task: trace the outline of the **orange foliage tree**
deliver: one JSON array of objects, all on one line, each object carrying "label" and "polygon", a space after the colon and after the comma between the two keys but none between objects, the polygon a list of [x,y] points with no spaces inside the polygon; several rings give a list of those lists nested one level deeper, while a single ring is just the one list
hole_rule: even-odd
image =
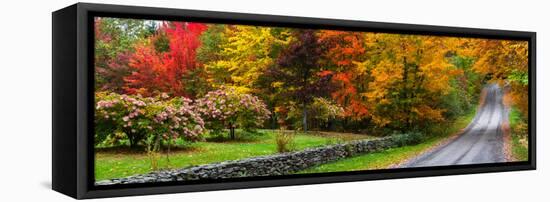
[{"label": "orange foliage tree", "polygon": [[370,111],[370,117],[379,126],[391,126],[401,129],[410,129],[416,127],[420,127],[424,124],[436,121],[443,121],[445,109],[438,106],[443,96],[447,95],[451,88],[450,81],[456,76],[462,74],[461,70],[454,68],[449,62],[448,55],[460,45],[460,41],[455,38],[445,37],[410,35],[367,33],[365,42],[367,58],[360,62],[356,63],[358,70],[365,71],[372,77],[369,81],[367,91],[364,95]]},{"label": "orange foliage tree", "polygon": [[528,57],[528,43],[525,41],[495,40],[471,39],[469,46],[468,53],[477,59],[474,65],[474,70],[483,75],[485,75],[491,80],[506,85],[510,86],[510,95],[512,98],[514,104],[522,113],[526,118],[528,114]]},{"label": "orange foliage tree", "polygon": [[356,120],[360,120],[367,117],[369,111],[365,101],[364,93],[366,92],[367,88],[366,82],[369,76],[366,71],[358,67],[356,62],[362,60],[366,57],[365,52],[365,33],[344,31],[323,30],[318,33],[319,37],[319,41],[323,46],[325,59],[321,62],[329,69],[321,73],[321,76],[331,75],[334,82],[338,89],[334,91],[331,95],[336,102],[345,107],[344,116]]}]

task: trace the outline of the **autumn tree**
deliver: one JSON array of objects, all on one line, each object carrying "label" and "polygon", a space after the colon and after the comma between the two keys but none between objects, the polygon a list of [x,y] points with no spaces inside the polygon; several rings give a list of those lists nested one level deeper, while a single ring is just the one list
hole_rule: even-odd
[{"label": "autumn tree", "polygon": [[[233,25],[210,25],[201,37],[202,45],[199,49],[197,54],[198,60],[205,64],[205,69],[207,70],[209,83],[215,88],[223,85],[231,87],[242,93],[251,93],[258,96],[265,101],[270,111],[275,111],[276,106],[280,104],[285,99],[279,95],[282,90],[277,80],[271,77],[269,72],[271,67],[276,66],[276,59],[283,48],[289,45],[293,39],[290,29],[286,28]],[[275,127],[278,114],[272,112],[269,123],[271,128]]]},{"label": "autumn tree", "polygon": [[129,60],[134,49],[134,44],[139,42],[152,35],[155,31],[155,24],[150,21],[130,19],[106,18],[98,17],[94,19],[95,38],[94,61],[96,80],[96,89],[101,90],[110,90],[115,92],[122,93],[124,84],[123,78],[131,73],[128,66]]},{"label": "autumn tree", "polygon": [[328,30],[323,30],[318,33],[320,43],[323,49],[323,58],[321,63],[329,70],[322,72],[323,75],[330,75],[337,88],[330,94],[337,103],[345,107],[344,116],[356,120],[360,120],[368,117],[368,108],[365,101],[366,97],[365,94],[370,77],[367,70],[364,65],[358,64],[359,61],[363,61],[367,56],[365,46],[365,33],[359,32],[340,31]]},{"label": "autumn tree", "polygon": [[308,110],[307,112],[308,105],[312,102],[314,97],[321,97],[320,95],[329,91],[327,89],[330,79],[319,74],[322,69],[318,62],[321,55],[321,50],[314,30],[298,30],[293,33],[296,39],[295,41],[282,51],[277,60],[277,66],[270,69],[271,76],[279,79],[278,84],[287,89],[285,93],[287,97],[291,99],[301,106],[302,112],[302,126],[304,131],[307,131]]},{"label": "autumn tree", "polygon": [[486,75],[490,81],[498,82],[504,85],[509,85],[511,90],[510,94],[512,97],[514,103],[526,118],[528,114],[528,87],[529,82],[528,77],[528,42],[524,41],[500,40],[476,39],[470,40],[468,52],[471,56],[477,59],[474,65],[474,70],[483,75]]},{"label": "autumn tree", "polygon": [[229,26],[211,25],[202,38],[205,44],[199,51],[199,58],[205,63],[205,67],[211,76],[210,81],[215,85],[222,85],[231,86],[242,92],[249,93],[258,79],[268,67],[274,64],[274,59],[282,46],[289,44],[292,38],[288,29],[269,27],[249,26],[239,25]]},{"label": "autumn tree", "polygon": [[166,92],[173,96],[181,96],[192,97],[195,95],[186,90],[188,74],[201,66],[196,60],[196,50],[201,44],[199,39],[202,32],[206,29],[206,25],[199,23],[173,22],[171,23],[164,23],[162,27],[156,35],[165,35],[168,40],[168,50],[165,52],[159,52],[158,50],[163,41],[157,41],[153,39],[162,39],[162,37],[153,38],[141,44],[136,45],[135,52],[130,60],[129,65],[133,70],[132,74],[125,78],[126,85],[125,89],[127,93],[136,94],[140,94],[148,96],[162,92]]},{"label": "autumn tree", "polygon": [[449,63],[448,56],[449,52],[455,49],[458,43],[455,38],[432,36],[386,34],[369,33],[366,37],[366,53],[370,57],[356,65],[364,65],[363,69],[368,69],[372,80],[368,83],[369,90],[365,93],[370,110],[372,120],[379,126],[390,126],[402,130],[408,130],[426,123],[445,120],[443,114],[446,109],[438,106],[443,96],[447,95],[451,87],[448,81],[461,72]]}]

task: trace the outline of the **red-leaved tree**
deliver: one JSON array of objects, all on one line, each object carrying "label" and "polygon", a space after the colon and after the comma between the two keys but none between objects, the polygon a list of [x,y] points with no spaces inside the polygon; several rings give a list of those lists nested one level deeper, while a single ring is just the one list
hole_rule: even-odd
[{"label": "red-leaved tree", "polygon": [[[185,91],[185,81],[184,76],[191,70],[193,70],[200,66],[196,59],[196,51],[200,45],[200,35],[208,27],[204,24],[200,23],[176,22],[164,23],[158,31],[156,35],[152,37],[149,43],[138,45],[130,61],[129,65],[133,70],[132,74],[125,78],[126,84],[126,93],[133,94],[140,94],[145,96],[149,96],[164,92],[174,96],[184,96],[189,97]],[[160,51],[155,42],[160,39],[165,36],[169,43],[169,48],[164,52]]]}]

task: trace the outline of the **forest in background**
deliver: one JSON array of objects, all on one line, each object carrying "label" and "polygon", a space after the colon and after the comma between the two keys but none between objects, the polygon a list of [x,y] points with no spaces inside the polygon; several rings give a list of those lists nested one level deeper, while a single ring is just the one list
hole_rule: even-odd
[{"label": "forest in background", "polygon": [[386,135],[395,132],[428,131],[432,125],[451,120],[476,106],[481,89],[486,83],[497,82],[506,88],[506,99],[520,114],[520,123],[515,129],[526,136],[528,111],[528,42],[520,41],[344,31],[332,30],[317,30],[239,25],[230,25],[109,18],[95,18],[96,144],[101,145],[128,140],[132,146],[143,142],[158,142],[160,138],[166,139],[183,137],[187,140],[200,140],[203,133],[225,133],[226,129],[233,138],[234,130],[277,129],[333,131]]}]

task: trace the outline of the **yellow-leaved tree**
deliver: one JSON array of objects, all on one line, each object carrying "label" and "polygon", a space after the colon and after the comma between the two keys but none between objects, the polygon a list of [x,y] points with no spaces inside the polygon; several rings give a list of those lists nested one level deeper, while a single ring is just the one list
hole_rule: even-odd
[{"label": "yellow-leaved tree", "polygon": [[283,45],[289,44],[293,39],[288,29],[281,28],[239,25],[227,26],[219,26],[213,25],[203,36],[203,40],[211,40],[205,43],[205,48],[199,51],[203,56],[205,67],[211,76],[210,81],[213,85],[229,85],[244,93],[250,92],[253,86],[261,75],[269,66],[274,64],[274,58]]},{"label": "yellow-leaved tree", "polygon": [[469,40],[468,53],[477,59],[474,65],[474,70],[479,73],[485,75],[488,79],[510,87],[510,95],[514,104],[522,113],[526,118],[528,115],[528,86],[529,82],[528,77],[528,41],[498,40],[476,39]]},{"label": "yellow-leaved tree", "polygon": [[370,33],[366,35],[366,51],[369,56],[366,60],[357,62],[358,68],[368,71],[372,79],[368,84],[368,90],[365,94],[372,120],[380,127],[387,126],[402,129],[411,129],[432,122],[443,121],[445,109],[437,105],[440,101],[451,89],[450,80],[463,72],[449,63],[449,56],[461,43],[459,39],[448,37],[390,34]]}]

